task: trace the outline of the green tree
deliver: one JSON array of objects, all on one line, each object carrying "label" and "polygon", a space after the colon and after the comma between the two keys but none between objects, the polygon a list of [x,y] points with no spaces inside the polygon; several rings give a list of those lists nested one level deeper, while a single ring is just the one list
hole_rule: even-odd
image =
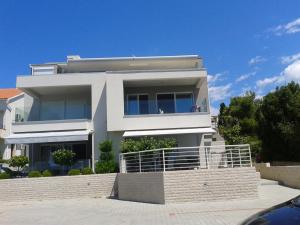
[{"label": "green tree", "polygon": [[65,166],[68,167],[72,166],[74,163],[74,159],[76,155],[75,153],[70,150],[62,149],[60,149],[52,153],[52,156],[55,163],[62,166],[62,172],[64,172]]},{"label": "green tree", "polygon": [[262,159],[266,161],[300,161],[300,90],[299,84],[292,82],[287,85],[276,89],[274,92],[268,94],[264,97],[258,114],[259,128],[258,132],[261,139],[263,148],[262,155]]},{"label": "green tree", "polygon": [[17,167],[18,172],[19,174],[20,170],[24,168],[29,162],[29,161],[28,157],[24,156],[15,156],[11,158],[9,162],[9,166],[13,167]]},{"label": "green tree", "polygon": [[256,100],[254,92],[247,92],[244,96],[240,96],[231,98],[228,108],[224,103],[220,103],[220,108],[218,128],[220,133],[224,138],[227,144],[244,144],[249,143],[254,157],[261,151],[261,142],[257,134],[258,129],[258,125],[257,118],[258,114],[257,112],[261,104],[260,100]]},{"label": "green tree", "polygon": [[110,161],[114,159],[114,157],[112,145],[112,141],[110,141],[106,140],[108,141],[103,141],[103,142],[99,144],[99,149],[101,154],[100,155],[100,160],[103,161]]},{"label": "green tree", "polygon": [[95,170],[96,173],[109,173],[116,172],[117,170],[117,165],[114,159],[113,149],[112,144],[112,142],[108,140],[106,140],[99,144],[100,157],[99,162],[96,163]]}]

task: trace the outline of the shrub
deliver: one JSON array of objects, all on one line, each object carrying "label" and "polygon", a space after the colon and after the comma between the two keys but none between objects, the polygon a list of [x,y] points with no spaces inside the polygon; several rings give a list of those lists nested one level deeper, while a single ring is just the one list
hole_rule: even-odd
[{"label": "shrub", "polygon": [[93,174],[93,172],[91,168],[87,167],[83,168],[81,172],[82,172],[83,175],[86,175]]},{"label": "shrub", "polygon": [[4,173],[0,173],[0,179],[9,179],[11,177],[9,173],[3,172]]},{"label": "shrub", "polygon": [[133,152],[135,152],[139,151],[140,148],[139,143],[138,141],[130,138],[129,139],[123,140],[121,143],[121,149],[122,153]]},{"label": "shrub", "polygon": [[24,168],[26,165],[27,163],[28,165],[29,161],[28,157],[24,156],[14,156],[14,158],[13,156],[9,162],[9,166],[13,167],[17,167],[18,173],[20,170],[20,169]]},{"label": "shrub", "polygon": [[99,144],[99,149],[101,153],[100,156],[100,160],[103,161],[109,161],[113,160],[114,157],[113,152],[112,146],[112,142],[108,140],[106,140]]},{"label": "shrub", "polygon": [[52,176],[52,172],[49,170],[45,170],[42,172],[42,176],[45,177],[51,177]]},{"label": "shrub", "polygon": [[0,164],[5,163],[9,163],[9,160],[1,159],[0,159]]},{"label": "shrub", "polygon": [[70,171],[69,169],[68,175],[71,176],[80,175],[80,170],[78,169],[71,169]]},{"label": "shrub", "polygon": [[95,171],[97,174],[106,173],[113,173],[117,171],[117,164],[112,160],[113,161],[109,161],[97,162],[96,164]]},{"label": "shrub", "polygon": [[29,178],[40,177],[42,177],[42,175],[40,171],[30,171],[28,175]]},{"label": "shrub", "polygon": [[60,149],[52,153],[53,159],[55,163],[62,166],[62,171],[64,171],[64,166],[66,166],[68,167],[74,164],[74,158],[76,154],[70,150],[62,149]]},{"label": "shrub", "polygon": [[112,147],[112,142],[108,140],[106,140],[99,144],[100,158],[99,162],[96,163],[95,173],[111,173],[116,172],[117,168],[117,166],[114,160],[113,148]]},{"label": "shrub", "polygon": [[165,148],[170,148],[178,146],[175,138],[163,138],[145,137],[141,137],[143,138],[131,139],[127,139],[123,141],[122,140],[121,146],[122,144],[122,153],[133,152],[141,151],[146,150],[156,149]]}]

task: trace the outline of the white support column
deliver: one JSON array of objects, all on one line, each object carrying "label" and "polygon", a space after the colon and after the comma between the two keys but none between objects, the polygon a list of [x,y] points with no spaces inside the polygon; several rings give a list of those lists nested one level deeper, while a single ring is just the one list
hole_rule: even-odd
[{"label": "white support column", "polygon": [[210,161],[209,163],[210,159],[209,154],[207,150],[208,149],[205,145],[204,149],[205,151],[205,157],[207,168],[208,169],[210,169]]},{"label": "white support column", "polygon": [[93,172],[95,173],[95,149],[94,144],[95,146],[94,142],[95,138],[94,137],[94,131],[92,134],[92,142],[91,140],[92,144],[91,142],[92,148],[92,160],[91,158],[92,168]]},{"label": "white support column", "polygon": [[139,151],[139,171],[141,174],[141,156]]},{"label": "white support column", "polygon": [[252,162],[251,151],[250,144],[248,147],[249,153],[250,167],[254,166],[252,164]]},{"label": "white support column", "polygon": [[232,150],[233,149],[230,149],[231,161],[232,169],[234,167],[233,163]]},{"label": "white support column", "polygon": [[163,148],[162,152],[163,160],[163,170],[165,173],[165,152]]},{"label": "white support column", "polygon": [[240,163],[240,167],[242,167],[241,155],[240,148],[240,146],[238,150],[239,152],[239,157]]},{"label": "white support column", "polygon": [[126,169],[124,157],[122,154],[119,154],[119,167],[120,173],[126,173]]}]

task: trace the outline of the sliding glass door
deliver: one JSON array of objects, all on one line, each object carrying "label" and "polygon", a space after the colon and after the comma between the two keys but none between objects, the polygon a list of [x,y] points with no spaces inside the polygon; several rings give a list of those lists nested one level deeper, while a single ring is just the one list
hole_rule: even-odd
[{"label": "sliding glass door", "polygon": [[174,95],[172,92],[171,94],[167,93],[165,94],[157,94],[157,105],[158,113],[162,113],[160,114],[167,113],[175,113],[175,108]]},{"label": "sliding glass door", "polygon": [[190,112],[192,111],[193,101],[193,97],[192,93],[164,93],[160,94],[157,94],[157,109],[158,113],[181,113]]}]

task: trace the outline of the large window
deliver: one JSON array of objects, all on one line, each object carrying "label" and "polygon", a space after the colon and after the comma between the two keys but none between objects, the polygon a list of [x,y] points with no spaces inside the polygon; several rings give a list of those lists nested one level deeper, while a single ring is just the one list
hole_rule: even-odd
[{"label": "large window", "polygon": [[41,101],[40,119],[43,120],[53,120],[74,119],[79,119],[90,118],[90,109],[91,107],[87,99],[77,99],[74,98],[70,99],[49,100],[45,100]]},{"label": "large window", "polygon": [[74,159],[75,161],[78,160],[86,159],[88,158],[87,151],[87,144],[85,143],[65,143],[63,144],[49,144],[41,145],[40,157],[39,160],[42,161],[53,161],[52,154],[54,152],[60,149],[64,149],[71,150],[76,154]]},{"label": "large window", "polygon": [[162,114],[165,113],[181,113],[190,112],[192,111],[193,101],[193,97],[192,93],[160,93],[162,94],[157,94],[157,111]]},{"label": "large window", "polygon": [[149,112],[149,106],[148,95],[146,94],[129,94],[131,95],[127,95],[127,114],[129,115],[148,114]]}]

